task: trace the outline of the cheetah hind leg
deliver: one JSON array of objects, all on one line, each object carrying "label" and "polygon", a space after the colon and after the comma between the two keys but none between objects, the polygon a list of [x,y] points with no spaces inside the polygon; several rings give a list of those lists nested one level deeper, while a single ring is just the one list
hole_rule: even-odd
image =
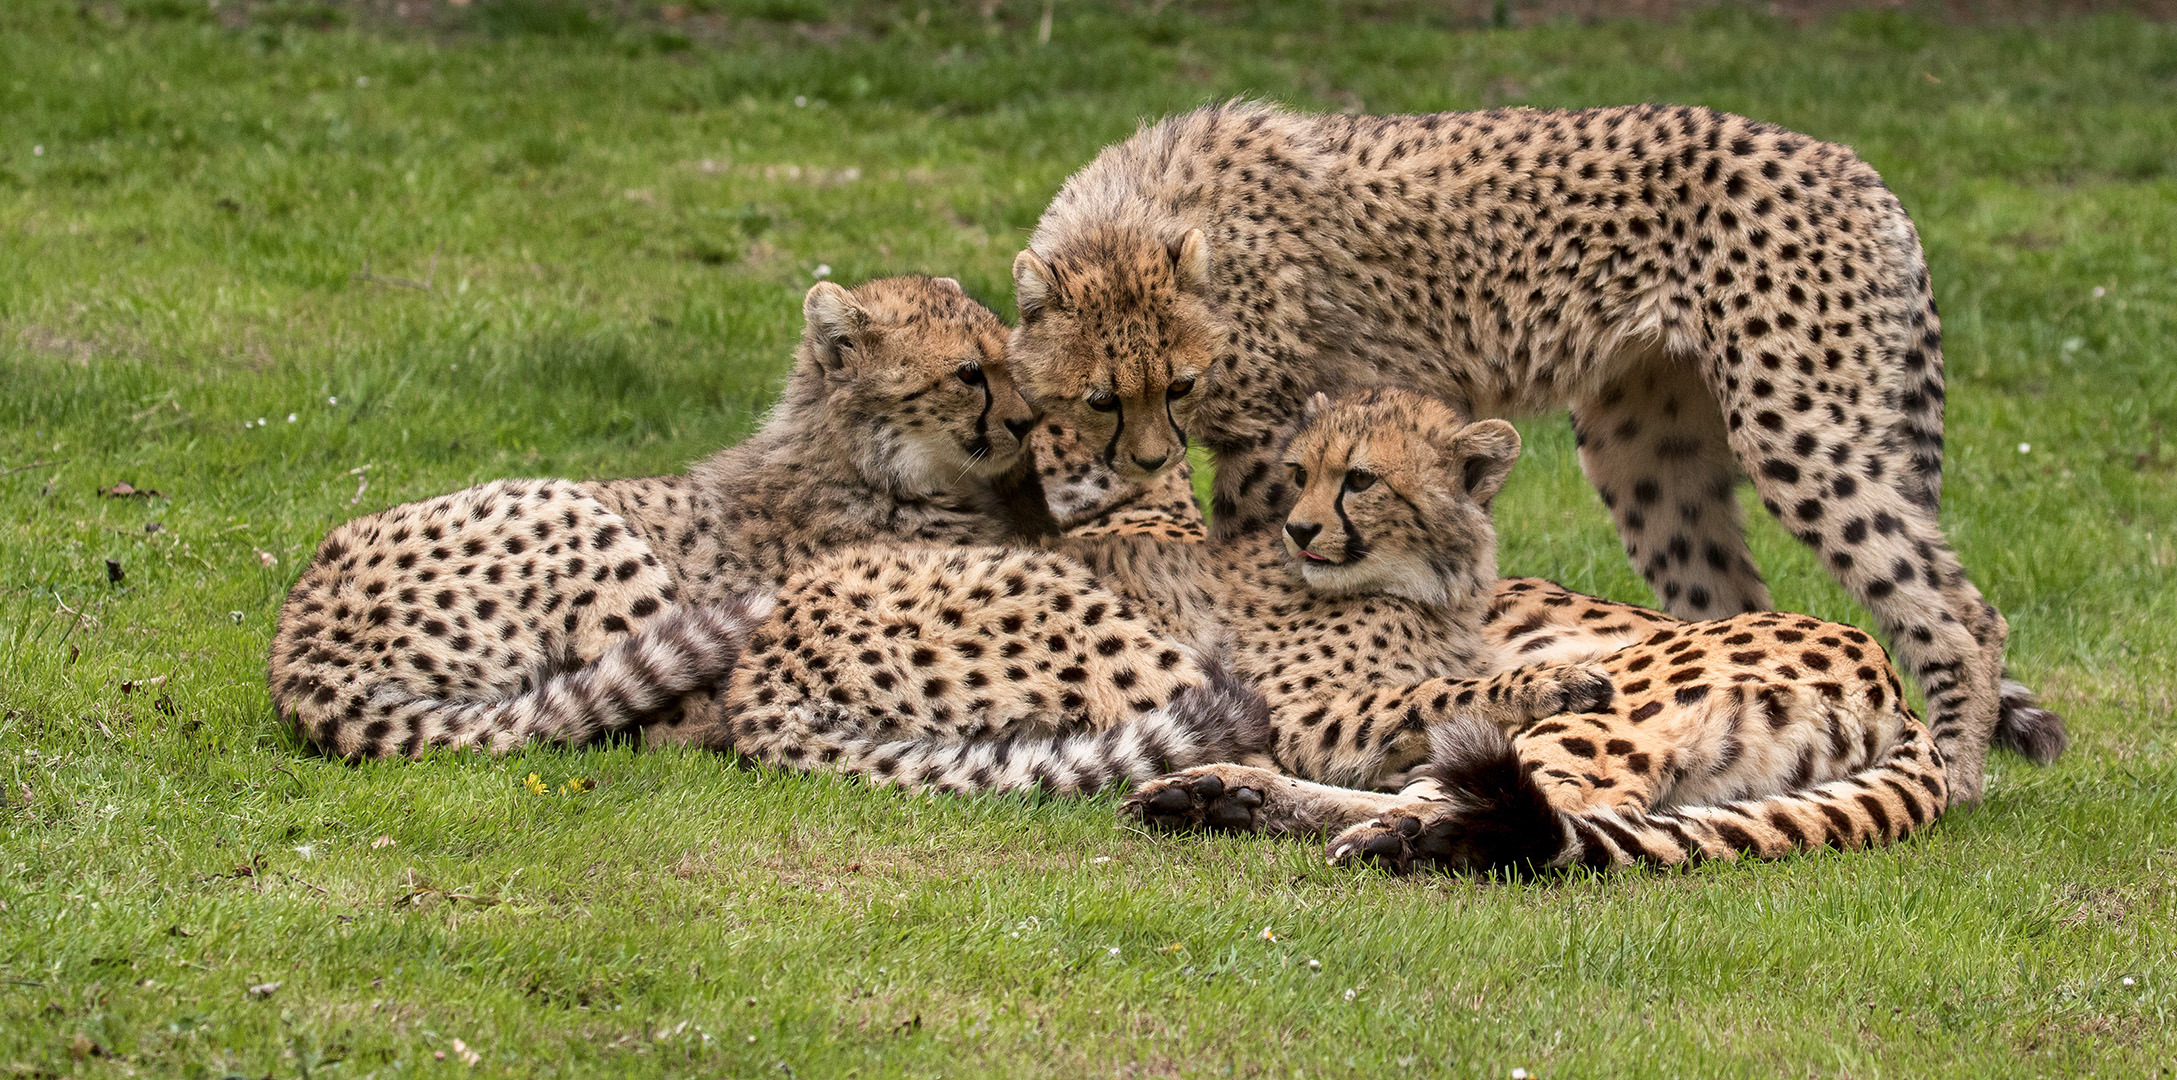
[{"label": "cheetah hind leg", "polygon": [[1415,807],[1435,797],[1435,782],[1426,779],[1397,794],[1363,791],[1301,780],[1261,766],[1222,763],[1195,767],[1149,781],[1130,794],[1121,804],[1120,815],[1166,831],[1215,831],[1285,835],[1328,835],[1369,819]]}]

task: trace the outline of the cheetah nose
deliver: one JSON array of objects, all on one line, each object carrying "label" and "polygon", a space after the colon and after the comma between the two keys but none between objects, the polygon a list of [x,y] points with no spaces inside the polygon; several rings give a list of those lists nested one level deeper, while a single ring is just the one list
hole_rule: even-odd
[{"label": "cheetah nose", "polygon": [[1319,535],[1322,529],[1322,525],[1317,523],[1288,522],[1284,529],[1297,546],[1305,550],[1312,540]]},{"label": "cheetah nose", "polygon": [[1020,418],[1004,420],[1004,426],[1018,439],[1024,440],[1036,422],[1033,418]]},{"label": "cheetah nose", "polygon": [[1133,459],[1136,465],[1145,471],[1152,472],[1162,467],[1169,458],[1169,454],[1146,460],[1136,455]]}]

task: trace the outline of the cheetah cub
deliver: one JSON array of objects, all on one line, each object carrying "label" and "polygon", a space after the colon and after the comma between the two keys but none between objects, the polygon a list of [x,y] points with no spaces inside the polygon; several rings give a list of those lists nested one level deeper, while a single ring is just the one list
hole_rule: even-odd
[{"label": "cheetah cub", "polygon": [[1582,666],[1527,667],[1484,678],[1496,650],[1482,626],[1495,579],[1494,540],[1486,508],[1518,455],[1518,435],[1501,420],[1468,425],[1444,406],[1405,392],[1384,391],[1319,409],[1291,450],[1301,502],[1282,532],[1177,545],[1142,535],[1052,541],[1046,550],[861,549],[818,562],[788,583],[766,623],[752,635],[726,695],[737,750],[774,764],[857,773],[878,781],[957,792],[1026,789],[1075,794],[1205,761],[1248,761],[1266,770],[1362,788],[1398,781],[1429,759],[1429,728],[1466,716],[1508,730],[1563,711],[1601,708],[1610,690],[1600,671]]},{"label": "cheetah cub", "polygon": [[283,606],[271,651],[269,677],[275,707],[316,748],[343,757],[411,756],[433,746],[476,746],[502,753],[531,740],[578,743],[643,722],[645,739],[705,741],[698,717],[733,664],[742,637],[769,604],[742,598],[770,595],[802,564],[839,548],[880,540],[986,545],[1019,536],[1021,515],[1000,490],[1027,472],[1025,446],[1036,416],[1003,365],[1004,324],[949,279],[897,278],[846,288],[822,282],[806,294],[806,330],[782,398],[757,433],[678,476],[611,481],[503,480],[354,520],[331,531]]},{"label": "cheetah cub", "polygon": [[1928,697],[1932,729],[1950,761],[1953,798],[1977,800],[1991,736],[2044,762],[2066,743],[2063,723],[2002,672],[2007,625],[1967,577],[1938,520],[1945,387],[1940,327],[1919,237],[1899,201],[1850,149],[1710,109],[1649,106],[1366,117],[1306,115],[1237,102],[1167,119],[1106,150],[1064,184],[1013,267],[1021,317],[1008,351],[1032,398],[1095,445],[1120,474],[1144,478],[1176,465],[1191,435],[1215,452],[1214,529],[1243,536],[1281,519],[1297,490],[1276,468],[1279,443],[1311,394],[1395,384],[1435,394],[1476,416],[1571,410],[1583,467],[1615,516],[1628,556],[1675,615],[1703,619],[1772,606],[1745,543],[1733,483],[1749,475],[1765,505],[1873,615]]}]

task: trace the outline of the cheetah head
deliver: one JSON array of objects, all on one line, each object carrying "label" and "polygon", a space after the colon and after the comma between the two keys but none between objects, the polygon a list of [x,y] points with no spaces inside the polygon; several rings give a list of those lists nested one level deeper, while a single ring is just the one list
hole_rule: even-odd
[{"label": "cheetah head", "polygon": [[950,278],[899,277],[871,281],[851,290],[826,281],[813,286],[804,297],[805,333],[797,355],[797,382],[815,389],[834,427],[854,432],[863,472],[913,490],[951,490],[968,478],[987,479],[1003,475],[1022,461],[1037,414],[1013,382],[1005,360],[1005,326],[995,313],[972,299]]},{"label": "cheetah head", "polygon": [[1020,319],[1009,349],[1031,398],[1094,445],[1102,462],[1126,479],[1142,481],[1159,477],[1182,462],[1200,394],[1196,387],[1209,371],[1221,333],[1208,301],[1209,265],[1206,243],[1199,229],[1164,240],[1129,225],[1094,228],[1050,251],[1023,250],[1014,263]]},{"label": "cheetah head", "polygon": [[1490,504],[1517,459],[1521,441],[1512,426],[1499,419],[1471,423],[1439,401],[1402,390],[1378,389],[1331,402],[1319,393],[1309,403],[1301,429],[1288,445],[1285,459],[1300,495],[1284,526],[1284,543],[1311,589],[1333,593],[1385,593],[1431,603],[1447,602],[1487,589],[1497,576]]}]

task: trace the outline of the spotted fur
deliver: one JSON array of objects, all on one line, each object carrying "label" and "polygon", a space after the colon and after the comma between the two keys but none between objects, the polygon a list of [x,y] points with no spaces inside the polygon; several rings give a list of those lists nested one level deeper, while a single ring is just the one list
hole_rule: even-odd
[{"label": "spotted fur", "polygon": [[1403,871],[1418,865],[1473,872],[1682,865],[1750,856],[1772,858],[1823,847],[1854,851],[1895,842],[1929,825],[1944,812],[1948,793],[1941,759],[1924,726],[1908,717],[1865,766],[1833,779],[1710,803],[1658,799],[1659,792],[1569,804],[1538,779],[1531,760],[1499,732],[1478,726],[1446,733],[1427,778],[1428,795],[1344,830],[1327,845],[1332,862],[1373,862]]},{"label": "spotted fur", "polygon": [[[1945,809],[1948,777],[1927,730],[1906,704],[1901,684],[1876,642],[1859,630],[1802,616],[1763,612],[1687,624],[1650,612],[1636,641],[1615,647],[1623,606],[1515,580],[1493,606],[1515,608],[1530,596],[1573,601],[1548,613],[1566,655],[1588,657],[1609,676],[1609,705],[1495,727],[1457,716],[1431,726],[1431,761],[1397,794],[1339,788],[1247,764],[1210,764],[1143,784],[1125,803],[1125,812],[1166,827],[1331,835],[1331,859],[1476,871],[1679,864],[1749,854],[1767,858],[1823,846],[1852,849],[1893,842],[1933,822]],[[1499,640],[1536,640],[1546,629],[1535,626]],[[1584,633],[1602,652],[1562,645]],[[1617,617],[1582,620],[1598,610]]]},{"label": "spotted fur", "polygon": [[[1139,536],[1052,540],[1050,550],[862,548],[819,563],[787,584],[771,617],[752,637],[726,696],[738,750],[762,760],[956,792],[1030,787],[1068,793],[1156,775],[1162,763],[1243,760],[1305,777],[1362,786],[1396,781],[1427,761],[1429,727],[1465,715],[1507,727],[1597,701],[1600,674],[1578,665],[1485,673],[1491,649],[1480,628],[1496,573],[1486,506],[1517,456],[1518,436],[1502,420],[1470,425],[1441,405],[1391,390],[1327,406],[1289,452],[1305,493],[1288,532],[1192,545]],[[1206,691],[1252,702],[1238,712],[1190,707]],[[1309,520],[1338,521],[1336,534],[1299,529]],[[1109,759],[1098,756],[1122,738],[1134,749]]]},{"label": "spotted fur", "polygon": [[1174,465],[1191,437],[1215,452],[1214,527],[1227,536],[1247,536],[1280,519],[1297,490],[1277,467],[1277,449],[1310,394],[1395,384],[1434,393],[1479,416],[1571,409],[1585,469],[1616,518],[1628,555],[1674,614],[1695,619],[1769,608],[1769,595],[1747,552],[1733,490],[1735,473],[1750,475],[1767,508],[1873,613],[1926,694],[1956,800],[1978,799],[1991,735],[2047,761],[2064,746],[2062,723],[2002,674],[2006,624],[1969,581],[1938,523],[1944,386],[1940,328],[1918,235],[1897,199],[1851,150],[1710,109],[1649,106],[1568,111],[1509,110],[1392,117],[1308,116],[1237,102],[1148,126],[1068,179],[1014,265],[1021,316],[1010,351],[1032,398],[1082,434],[1120,474],[1144,478]]},{"label": "spotted fur", "polygon": [[1207,538],[1207,523],[1194,493],[1191,466],[1183,462],[1147,481],[1123,477],[1100,460],[1099,449],[1083,441],[1075,430],[1053,421],[1039,424],[1031,439],[1042,490],[1058,530],[1075,537],[1146,535],[1170,541],[1197,542]]}]

